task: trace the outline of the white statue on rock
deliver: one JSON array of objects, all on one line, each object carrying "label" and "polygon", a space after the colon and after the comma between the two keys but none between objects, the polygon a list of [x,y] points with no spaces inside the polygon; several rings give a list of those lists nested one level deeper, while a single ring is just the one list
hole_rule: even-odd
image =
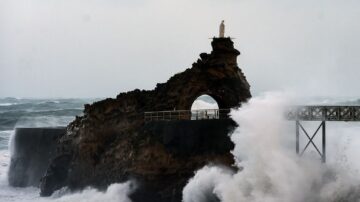
[{"label": "white statue on rock", "polygon": [[224,38],[225,36],[225,26],[224,21],[223,19],[220,25],[219,32],[219,36],[220,38]]}]

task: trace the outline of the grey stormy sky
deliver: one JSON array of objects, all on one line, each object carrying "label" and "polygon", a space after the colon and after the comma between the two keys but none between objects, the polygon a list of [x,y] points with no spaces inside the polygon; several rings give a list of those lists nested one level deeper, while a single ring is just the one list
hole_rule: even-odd
[{"label": "grey stormy sky", "polygon": [[360,0],[304,0],[300,1],[284,0],[130,0],[0,0],[0,97],[12,96],[17,97],[115,97],[119,92],[135,89],[152,89],[157,82],[165,82],[170,76],[191,66],[201,52],[210,52],[210,37],[217,35],[220,21],[224,18],[226,25],[226,34],[235,38],[235,47],[243,53],[237,60],[252,86],[251,90],[255,95],[268,90],[285,90],[312,96],[360,96],[360,25]]}]

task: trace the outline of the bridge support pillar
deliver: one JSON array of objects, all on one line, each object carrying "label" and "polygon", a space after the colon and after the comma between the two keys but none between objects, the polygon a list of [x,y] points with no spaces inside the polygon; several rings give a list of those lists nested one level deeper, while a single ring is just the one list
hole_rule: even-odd
[{"label": "bridge support pillar", "polygon": [[322,123],[322,162],[325,163],[326,161],[326,123],[324,120]]},{"label": "bridge support pillar", "polygon": [[[322,121],[312,136],[309,136],[308,132],[305,129],[299,120],[296,120],[296,145],[296,153],[301,156],[304,154],[304,153],[308,148],[311,143],[320,156],[323,163],[327,162],[326,161],[326,122],[324,121]],[[318,133],[321,127],[322,131],[322,142],[321,147],[322,145],[321,152],[313,140]],[[300,153],[300,128],[301,130],[307,138],[308,140],[306,145]]]},{"label": "bridge support pillar", "polygon": [[299,148],[300,142],[299,137],[300,133],[299,128],[300,130],[300,123],[297,119],[296,122],[296,153],[299,154]]}]

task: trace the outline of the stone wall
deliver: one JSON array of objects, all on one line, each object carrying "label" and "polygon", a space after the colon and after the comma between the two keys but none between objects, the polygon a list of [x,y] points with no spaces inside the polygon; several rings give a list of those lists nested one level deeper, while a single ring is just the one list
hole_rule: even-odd
[{"label": "stone wall", "polygon": [[58,140],[65,134],[65,128],[16,128],[14,136],[12,137],[11,154],[11,158],[9,171],[8,176],[9,185],[17,187],[23,187],[32,186],[39,187],[41,177],[44,175],[52,158],[56,155],[56,149]]}]

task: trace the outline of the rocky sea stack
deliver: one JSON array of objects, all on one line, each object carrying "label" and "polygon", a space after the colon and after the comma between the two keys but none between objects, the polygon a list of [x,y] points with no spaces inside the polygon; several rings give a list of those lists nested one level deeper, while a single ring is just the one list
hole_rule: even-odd
[{"label": "rocky sea stack", "polygon": [[237,65],[237,57],[241,53],[235,49],[231,38],[214,38],[211,45],[213,49],[211,54],[201,53],[197,62],[193,63],[192,67],[171,77],[166,83],[157,84],[154,90],[147,91],[138,89],[125,93],[121,93],[114,99],[107,99],[85,106],[84,115],[76,118],[73,122],[68,125],[66,133],[58,142],[56,157],[51,162],[41,182],[41,196],[48,196],[61,187],[67,186],[71,189],[76,190],[89,186],[93,186],[102,189],[113,183],[134,180],[138,186],[131,196],[132,200],[145,202],[150,201],[163,202],[181,201],[183,188],[196,170],[210,163],[230,166],[234,161],[229,151],[234,147],[228,135],[236,127],[236,123],[229,119],[197,120],[145,121],[144,113],[148,111],[181,110],[190,110],[193,101],[198,97],[204,94],[211,95],[217,102],[220,109],[228,109],[238,107],[251,96],[248,83],[244,75]]}]

